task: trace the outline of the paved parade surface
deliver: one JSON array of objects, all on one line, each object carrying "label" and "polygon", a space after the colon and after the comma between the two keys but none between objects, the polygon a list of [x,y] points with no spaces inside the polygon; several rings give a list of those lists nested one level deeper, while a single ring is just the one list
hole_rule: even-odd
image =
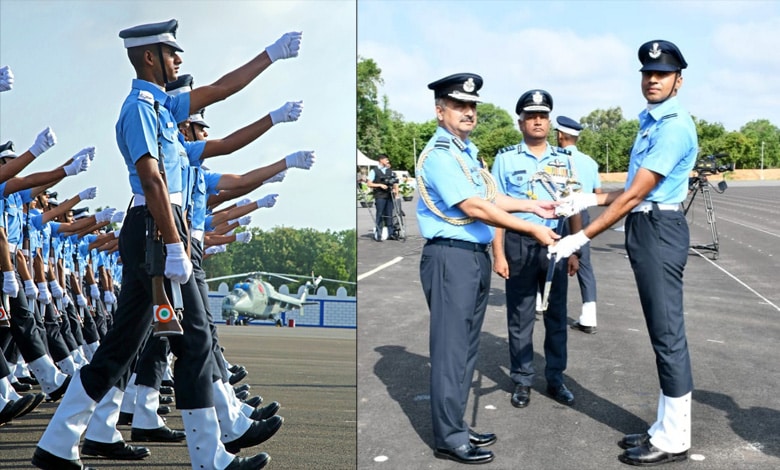
[{"label": "paved parade surface", "polygon": [[[262,395],[266,404],[275,400],[282,404],[279,414],[285,418],[283,426],[270,440],[255,447],[242,450],[239,455],[250,456],[261,451],[271,454],[271,461],[266,468],[307,470],[314,469],[342,470],[355,468],[356,430],[355,329],[281,328],[261,326],[232,326],[219,325],[219,334],[229,362],[246,366],[249,375],[242,383],[251,384],[251,395]],[[44,403],[34,412],[0,428],[0,469],[28,469],[35,446],[56,406]],[[141,443],[151,449],[151,456],[145,460],[132,462],[83,457],[84,464],[102,469],[181,469],[190,468],[186,442],[176,443]],[[180,413],[174,409],[168,417],[167,425],[174,429],[183,429]],[[119,426],[124,438],[130,443],[130,426]]]},{"label": "paved parade surface", "polygon": [[[687,461],[664,466],[679,469],[780,469],[780,292],[777,272],[780,264],[780,184],[776,182],[735,183],[723,194],[712,194],[721,246],[719,259],[712,261],[710,253],[691,250],[684,277],[686,325],[694,375],[692,448]],[[593,241],[592,258],[598,284],[598,332],[593,336],[569,329],[566,383],[577,399],[573,407],[562,406],[544,394],[543,322],[537,322],[534,337],[537,374],[528,408],[516,409],[509,402],[513,386],[510,378],[503,280],[494,274],[474,382],[465,420],[479,432],[496,432],[495,461],[483,467],[493,469],[612,469],[631,468],[619,462],[617,441],[626,433],[643,432],[654,419],[659,390],[652,350],[639,304],[633,275],[625,251],[622,221]],[[462,468],[458,463],[433,458],[429,400],[428,314],[419,280],[419,261],[422,244],[414,216],[416,201],[404,203],[409,238],[405,241],[374,242],[369,236],[373,223],[367,209],[358,207],[358,469],[439,469]],[[700,194],[688,216],[693,244],[712,243]],[[569,281],[569,324],[578,318],[581,304],[576,278]]]}]

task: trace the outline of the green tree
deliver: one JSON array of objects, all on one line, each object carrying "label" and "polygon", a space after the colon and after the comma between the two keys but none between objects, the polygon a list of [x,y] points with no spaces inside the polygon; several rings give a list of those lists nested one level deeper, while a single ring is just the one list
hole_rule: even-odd
[{"label": "green tree", "polygon": [[517,128],[515,121],[509,113],[503,109],[489,103],[481,103],[477,105],[477,114],[478,118],[477,125],[472,133],[470,137],[473,141],[479,150],[479,155],[484,158],[490,168],[495,157],[499,150],[505,147],[519,143],[522,139],[522,135]]},{"label": "green tree", "polygon": [[358,57],[357,74],[357,143],[358,149],[370,156],[375,156],[381,151],[382,129],[382,110],[379,105],[378,89],[383,82],[381,75],[381,70],[374,60]]}]

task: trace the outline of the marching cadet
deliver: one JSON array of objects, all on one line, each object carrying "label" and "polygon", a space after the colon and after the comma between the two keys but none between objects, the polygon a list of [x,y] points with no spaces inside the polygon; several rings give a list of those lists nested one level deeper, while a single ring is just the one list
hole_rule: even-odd
[{"label": "marching cadet", "polygon": [[[186,227],[182,217],[181,145],[177,136],[177,123],[184,120],[195,111],[228,97],[239,91],[276,60],[297,56],[301,38],[301,33],[287,33],[248,63],[226,75],[213,84],[170,98],[164,91],[165,83],[176,80],[182,49],[176,41],[177,20],[165,22],[137,26],[119,32],[137,76],[123,105],[116,127],[117,142],[126,165],[133,194],[133,207],[127,212],[120,236],[120,251],[123,261],[122,287],[114,317],[114,327],[107,334],[90,362],[75,374],[73,382],[39,442],[32,460],[33,464],[44,469],[82,468],[78,453],[79,440],[98,404],[105,396],[115,397],[125,386],[130,365],[145,338],[152,320],[151,277],[163,275],[171,281],[171,294],[180,289],[185,313],[182,320],[183,335],[170,338],[171,348],[178,358],[175,364],[176,406],[181,410],[187,436],[187,444],[193,469],[253,469],[265,467],[270,457],[264,452],[250,458],[235,457],[221,443],[211,384],[212,361],[211,344],[205,309],[192,276],[192,265],[185,247]],[[151,273],[144,268],[148,226],[155,226],[165,247],[165,260],[153,259]]]},{"label": "marching cadet", "polygon": [[434,440],[434,456],[468,464],[482,464],[494,461],[494,453],[481,448],[497,442],[496,434],[478,433],[470,428],[463,418],[478,354],[480,332],[487,306],[491,274],[488,250],[494,235],[494,226],[530,233],[542,244],[550,245],[557,237],[551,229],[516,218],[507,212],[523,211],[535,213],[541,217],[554,217],[553,204],[548,201],[520,201],[501,195],[469,137],[477,122],[477,104],[483,80],[478,74],[463,73],[448,76],[427,85],[434,92],[437,129],[420,156],[417,168],[418,187],[421,197],[417,209],[417,217],[422,236],[428,240],[423,249],[420,265],[420,276],[423,290],[430,312],[430,334],[429,338],[431,369],[430,390]]},{"label": "marching cadet", "polygon": [[639,114],[640,127],[631,152],[627,181],[623,190],[599,194],[576,194],[561,210],[576,212],[594,205],[608,205],[607,209],[586,228],[561,240],[551,251],[559,259],[565,258],[625,216],[626,249],[634,272],[642,308],[655,357],[660,389],[656,420],[646,432],[626,435],[618,444],[626,451],[618,458],[625,463],[638,466],[650,466],[686,459],[691,443],[691,400],[693,380],[684,322],[683,301],[683,272],[688,258],[689,228],[680,207],[687,195],[689,175],[693,168],[698,150],[696,127],[690,115],[680,104],[677,95],[683,83],[682,70],[688,65],[677,46],[666,40],[652,40],[640,46],[638,56],[641,65],[641,90],[648,107]]}]

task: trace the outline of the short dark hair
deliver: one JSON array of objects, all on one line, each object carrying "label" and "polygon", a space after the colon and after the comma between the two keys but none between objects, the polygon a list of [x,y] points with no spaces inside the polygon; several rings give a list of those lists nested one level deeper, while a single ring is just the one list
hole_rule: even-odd
[{"label": "short dark hair", "polygon": [[383,154],[379,154],[377,158],[379,160],[384,159],[388,159],[389,161],[389,156],[387,154],[381,153]]}]

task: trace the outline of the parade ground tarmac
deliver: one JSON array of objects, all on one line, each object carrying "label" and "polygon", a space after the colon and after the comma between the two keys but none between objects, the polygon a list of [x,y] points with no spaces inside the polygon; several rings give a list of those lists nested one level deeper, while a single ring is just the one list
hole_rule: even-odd
[{"label": "parade ground tarmac", "polygon": [[[230,363],[244,365],[250,374],[242,383],[251,384],[251,395],[262,395],[265,404],[275,400],[282,404],[278,414],[286,418],[283,426],[271,439],[257,446],[241,450],[239,456],[251,456],[262,451],[270,454],[271,461],[266,468],[308,470],[315,469],[340,470],[356,468],[356,420],[355,329],[293,328],[279,328],[267,326],[231,326],[219,325],[219,337]],[[56,404],[44,403],[32,413],[0,427],[0,469],[32,469],[30,461],[36,445],[55,409]],[[84,465],[101,469],[190,469],[186,442],[176,443],[138,443],[150,448],[151,456],[141,461],[121,461],[82,457]],[[167,425],[174,429],[183,429],[180,413],[175,409],[167,417]],[[130,426],[120,426],[123,437],[130,445]]]},{"label": "parade ground tarmac", "polygon": [[[720,243],[720,255],[716,261],[708,250],[691,250],[684,276],[686,326],[695,383],[692,411],[692,445],[688,460],[663,466],[676,469],[780,469],[780,222],[780,182],[733,182],[724,194],[712,194]],[[624,243],[621,221],[592,241],[592,259],[598,284],[598,333],[591,335],[568,329],[568,364],[564,381],[577,398],[573,407],[562,406],[545,395],[542,321],[537,321],[534,336],[536,377],[529,407],[518,410],[510,405],[513,384],[508,374],[509,361],[503,280],[493,274],[490,300],[482,332],[479,357],[465,420],[478,432],[496,432],[495,460],[483,467],[491,469],[630,469],[616,459],[622,451],[616,444],[624,434],[644,432],[655,419],[659,388],[654,359]],[[428,312],[419,281],[420,252],[424,242],[415,224],[416,201],[405,203],[408,240],[376,242],[370,238],[373,221],[367,208],[358,208],[358,469],[450,469],[464,466],[433,457],[429,394]],[[692,245],[709,244],[712,240],[700,193],[688,215]],[[568,323],[578,320],[581,302],[576,278],[569,278]]]}]

